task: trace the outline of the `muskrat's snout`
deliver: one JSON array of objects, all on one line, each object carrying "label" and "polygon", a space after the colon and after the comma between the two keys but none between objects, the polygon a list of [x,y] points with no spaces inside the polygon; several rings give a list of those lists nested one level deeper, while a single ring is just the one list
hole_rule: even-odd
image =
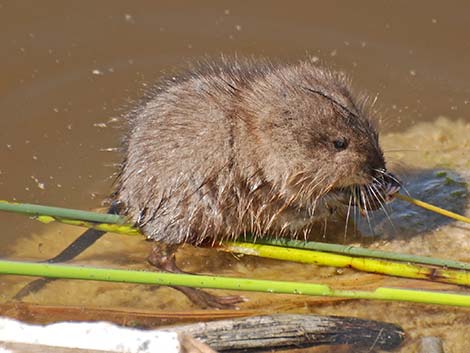
[{"label": "muskrat's snout", "polygon": [[400,191],[401,184],[398,178],[393,174],[383,169],[377,169],[372,181],[370,184],[354,186],[352,194],[355,206],[359,207],[362,211],[369,211],[378,209],[384,207],[384,205],[394,199],[394,195]]},{"label": "muskrat's snout", "polygon": [[398,178],[393,174],[388,172],[384,172],[382,175],[381,185],[384,186],[384,194],[386,197],[386,201],[391,201],[394,197],[395,194],[399,192],[401,188],[401,184]]}]

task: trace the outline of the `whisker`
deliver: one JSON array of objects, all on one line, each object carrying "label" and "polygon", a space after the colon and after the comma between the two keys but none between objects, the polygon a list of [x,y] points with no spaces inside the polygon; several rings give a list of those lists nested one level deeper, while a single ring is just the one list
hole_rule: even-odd
[{"label": "whisker", "polygon": [[383,188],[384,186],[381,182],[381,181],[374,177],[373,180],[377,183],[372,183],[368,185],[367,186],[368,190],[373,197],[378,201],[382,209],[383,208],[384,208],[387,203],[385,198],[378,188],[378,184],[379,185]]},{"label": "whisker", "polygon": [[324,221],[324,228],[323,235],[323,239],[327,238],[326,237],[327,226],[328,218],[325,218]]},{"label": "whisker", "polygon": [[[358,187],[355,187],[355,200],[354,202],[356,203],[357,207],[354,207],[354,216],[355,220],[359,220],[362,215],[362,206],[360,200],[360,191]],[[359,228],[357,227],[355,227],[355,236],[359,235],[358,234]],[[363,233],[359,232],[361,236],[363,235],[361,234]]]},{"label": "whisker", "polygon": [[392,174],[382,169],[374,168],[373,170],[391,179],[397,183],[397,184],[401,186],[401,181]]},{"label": "whisker", "polygon": [[350,215],[351,207],[352,207],[353,191],[354,187],[352,186],[350,187],[351,191],[349,199],[348,207],[347,211],[345,227],[344,236],[344,240],[345,240],[347,235],[348,225]]},{"label": "whisker", "polygon": [[399,185],[401,186],[401,181],[392,174],[388,172],[385,170],[377,168],[374,168],[373,170],[383,175],[383,176],[391,179]]},{"label": "whisker", "polygon": [[415,149],[390,149],[386,150],[383,150],[384,153],[391,153],[408,152],[423,152],[423,150]]},{"label": "whisker", "polygon": [[360,187],[360,191],[361,197],[365,207],[364,209],[366,218],[370,229],[373,236],[374,235],[375,235],[370,219],[368,209],[367,211],[367,207],[368,205],[370,209],[370,204],[369,204],[365,194],[364,191],[364,189],[361,185]]},{"label": "whisker", "polygon": [[382,205],[382,209],[385,215],[390,223],[390,224],[395,232],[396,234],[398,231],[396,227],[395,228],[395,223],[393,223],[392,217],[390,215],[391,211],[392,213],[392,208],[386,203],[384,204],[388,206],[388,210],[387,212],[387,207],[383,206]]},{"label": "whisker", "polygon": [[385,171],[386,170],[380,169],[375,169],[373,170],[391,179],[399,185],[401,189],[403,189],[407,195],[411,196],[410,192],[408,190],[402,182],[392,174]]},{"label": "whisker", "polygon": [[[389,207],[388,205],[383,198],[383,197],[376,188],[376,186],[372,184],[370,187],[370,191],[380,204],[382,209],[389,221],[395,232],[397,230],[390,216],[389,212],[387,212],[387,207]],[[379,197],[382,198],[383,202],[379,199]],[[390,213],[392,211],[390,207],[389,209]],[[374,190],[375,188],[375,192]]]},{"label": "whisker", "polygon": [[[315,199],[313,203],[313,207],[311,207],[311,212],[310,216],[313,217],[314,215],[317,204],[317,199]],[[310,211],[309,212],[310,214]]]},{"label": "whisker", "polygon": [[[380,199],[384,202],[380,202],[381,208],[384,208],[389,207],[390,212],[392,210],[391,209],[387,201],[387,198],[389,189],[387,185],[383,185],[385,184],[380,180],[374,177],[373,176],[373,181],[374,181],[371,185],[373,188],[377,193],[378,194],[373,196],[376,197],[380,197]],[[380,189],[379,191],[379,186],[382,190],[382,193]]]}]

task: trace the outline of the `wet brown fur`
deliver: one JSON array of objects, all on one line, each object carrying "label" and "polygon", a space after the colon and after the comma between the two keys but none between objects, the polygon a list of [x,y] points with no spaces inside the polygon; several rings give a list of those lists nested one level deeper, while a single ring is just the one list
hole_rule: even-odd
[{"label": "wet brown fur", "polygon": [[[341,75],[308,62],[287,65],[273,64],[266,61],[224,59],[214,64],[203,64],[190,70],[186,75],[163,83],[146,103],[132,114],[125,161],[118,182],[116,197],[124,206],[125,212],[143,231],[149,238],[171,244],[217,242],[244,234],[298,237],[307,234],[313,224],[330,217],[336,208],[345,207],[351,199],[343,189],[353,185],[371,183],[376,169],[385,169],[383,154],[379,146],[377,133],[362,102],[352,95],[349,82]],[[348,142],[347,148],[338,150],[333,143],[340,138]]]}]

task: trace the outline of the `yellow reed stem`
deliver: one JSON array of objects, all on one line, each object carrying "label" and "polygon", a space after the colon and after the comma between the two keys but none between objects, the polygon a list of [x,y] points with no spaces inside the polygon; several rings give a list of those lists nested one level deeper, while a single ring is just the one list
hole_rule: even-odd
[{"label": "yellow reed stem", "polygon": [[450,211],[441,208],[425,202],[420,200],[415,199],[411,197],[401,194],[396,193],[394,196],[399,199],[403,200],[410,203],[428,210],[442,215],[453,219],[467,223],[470,223],[470,218],[466,217]]},{"label": "yellow reed stem", "polygon": [[470,272],[440,268],[435,268],[411,264],[361,257],[356,257],[338,254],[308,250],[289,248],[259,244],[235,242],[228,242],[221,245],[221,250],[268,258],[320,265],[324,266],[343,267],[347,267],[366,272],[383,274],[400,277],[429,280],[438,282],[470,286]]}]

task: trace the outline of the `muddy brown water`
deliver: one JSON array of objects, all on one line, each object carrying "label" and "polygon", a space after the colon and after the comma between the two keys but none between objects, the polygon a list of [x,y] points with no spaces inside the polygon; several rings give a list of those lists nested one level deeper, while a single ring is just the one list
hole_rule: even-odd
[{"label": "muddy brown water", "polygon": [[[470,121],[470,44],[467,31],[470,7],[467,2],[441,3],[363,1],[359,5],[355,2],[228,2],[212,1],[187,3],[170,1],[146,2],[106,1],[95,2],[29,1],[0,1],[0,113],[0,199],[13,200],[83,209],[97,209],[112,188],[113,174],[120,157],[115,151],[123,134],[121,117],[158,78],[195,59],[230,54],[263,56],[288,61],[310,57],[350,74],[357,89],[375,97],[382,112],[383,143],[388,158],[406,180],[408,188],[423,197],[463,213],[468,209],[466,183],[469,179]],[[408,330],[410,339],[403,352],[414,351],[417,337],[432,334],[445,338],[446,352],[463,352],[469,343],[470,311],[433,306],[363,302],[316,306],[304,298],[281,296],[267,300],[265,295],[250,294],[249,308],[274,302],[292,311],[367,317],[398,323]],[[470,261],[470,229],[397,204],[391,214],[395,226],[392,230],[384,217],[375,219],[373,236],[368,225],[361,224],[361,236],[353,239],[371,246]],[[135,307],[175,310],[193,308],[182,297],[165,288],[153,292],[142,286],[114,285],[62,281],[26,300],[40,303]],[[197,272],[270,278],[335,282],[360,278],[356,273],[245,257],[240,260],[223,254],[185,249],[195,259],[184,265]],[[42,259],[54,254],[80,233],[79,229],[39,224],[22,216],[1,213],[0,257],[16,259]],[[145,268],[144,260],[149,244],[137,238],[123,239],[116,235],[109,235],[80,258],[81,263],[93,263],[119,267]],[[26,280],[4,277],[0,280],[1,300],[7,300]],[[443,170],[455,184],[442,181]]]}]

